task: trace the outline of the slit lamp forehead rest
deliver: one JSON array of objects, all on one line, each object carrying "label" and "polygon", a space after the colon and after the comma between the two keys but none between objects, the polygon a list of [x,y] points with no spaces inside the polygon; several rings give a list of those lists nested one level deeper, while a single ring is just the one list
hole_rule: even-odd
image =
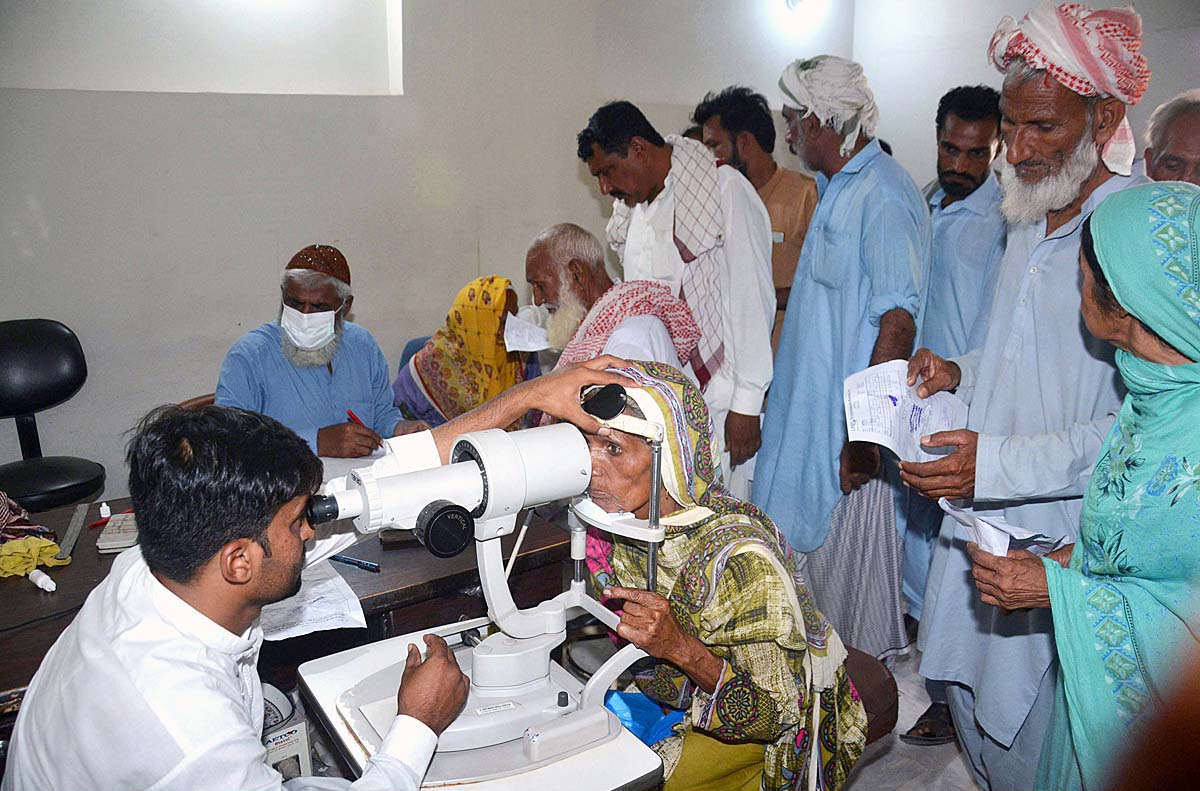
[{"label": "slit lamp forehead rest", "polygon": [[584,410],[598,419],[603,426],[641,437],[653,442],[662,442],[666,430],[662,424],[651,419],[640,418],[625,412],[626,407],[633,404],[644,414],[657,417],[658,410],[654,407],[648,410],[638,402],[642,400],[638,397],[640,388],[628,388],[616,384],[588,387],[581,394],[581,404]]}]

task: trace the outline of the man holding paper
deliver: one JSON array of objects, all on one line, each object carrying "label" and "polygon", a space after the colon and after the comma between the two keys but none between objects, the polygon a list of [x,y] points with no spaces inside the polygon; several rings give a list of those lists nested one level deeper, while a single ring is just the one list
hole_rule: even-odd
[{"label": "man holding paper", "polygon": [[[949,362],[928,349],[919,349],[910,362],[909,378],[923,396],[951,389],[970,404],[967,428],[928,436],[925,445],[953,447],[954,452],[939,461],[901,464],[903,481],[928,498],[973,499],[977,511],[1048,536],[1075,538],[1083,494],[1121,398],[1110,346],[1080,328],[1079,256],[1082,220],[1106,197],[1131,185],[1132,136],[1121,146],[1126,105],[1139,101],[1150,76],[1141,49],[1141,20],[1130,8],[1095,13],[1081,5],[1042,3],[1019,24],[1005,17],[993,39],[991,56],[1005,76],[1000,105],[1007,159],[1001,163],[1002,209],[1010,226],[984,346]],[[1046,609],[1006,613],[980,601],[971,582],[971,559],[954,520],[946,518],[934,556],[921,621],[922,676],[950,682],[947,695],[960,743],[970,758],[978,783],[985,788],[1030,788],[1057,690],[1052,618]]]}]

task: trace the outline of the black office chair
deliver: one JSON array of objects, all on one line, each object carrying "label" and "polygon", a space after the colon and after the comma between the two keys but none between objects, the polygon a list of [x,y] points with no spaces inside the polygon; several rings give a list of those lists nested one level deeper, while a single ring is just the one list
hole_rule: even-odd
[{"label": "black office chair", "polygon": [[105,480],[105,469],[99,464],[85,459],[63,456],[43,457],[34,414],[66,401],[79,391],[88,375],[83,351],[76,335],[63,323],[47,319],[26,319],[0,322],[0,418],[15,418],[23,460],[0,465],[0,488],[29,511],[38,512],[84,500],[100,492]]}]

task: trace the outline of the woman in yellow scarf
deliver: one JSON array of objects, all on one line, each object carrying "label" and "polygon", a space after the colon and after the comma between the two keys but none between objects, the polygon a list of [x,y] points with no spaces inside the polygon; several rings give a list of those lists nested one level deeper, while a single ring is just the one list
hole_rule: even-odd
[{"label": "woman in yellow scarf", "polygon": [[507,315],[516,312],[517,298],[508,279],[493,275],[472,280],[460,290],[444,324],[399,373],[393,384],[394,402],[406,418],[424,420],[432,426],[441,424],[481,404],[521,381],[523,377],[522,354],[507,352],[504,340],[504,328]]}]

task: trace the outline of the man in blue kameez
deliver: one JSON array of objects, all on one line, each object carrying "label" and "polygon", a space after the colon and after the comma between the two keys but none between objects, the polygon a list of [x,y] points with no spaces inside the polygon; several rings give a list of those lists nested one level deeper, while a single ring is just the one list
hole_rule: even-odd
[{"label": "man in blue kameez", "polygon": [[318,244],[301,249],[289,262],[282,275],[280,319],[252,329],[232,346],[222,366],[215,396],[216,404],[237,407],[273,417],[301,436],[320,457],[365,457],[380,446],[383,438],[428,428],[422,421],[406,422],[394,404],[386,358],[369,331],[344,319],[353,303],[348,262],[336,247]]},{"label": "man in blue kameez", "polygon": [[[937,178],[932,189],[928,188],[932,228],[931,267],[918,343],[951,358],[982,346],[996,278],[1005,247],[1006,225],[1000,209],[1001,191],[992,166],[1000,146],[999,92],[987,86],[959,86],[943,95],[936,112]],[[898,520],[904,528],[903,591],[910,627],[922,617],[924,592],[934,548],[944,514],[935,502],[904,489],[899,494]],[[933,745],[951,742],[956,737],[941,681],[927,683],[932,705],[900,739],[912,744]]]},{"label": "man in blue kameez", "polygon": [[915,183],[894,159],[884,154],[874,136],[879,114],[859,63],[828,55],[792,63],[781,76],[788,144],[817,175],[820,196],[794,278],[777,359],[778,371],[769,393],[753,501],[767,512],[799,552],[808,553],[806,574],[819,606],[846,642],[872,655],[885,656],[905,645],[900,599],[900,539],[896,531],[892,489],[880,476],[879,446],[847,442],[842,395],[844,378],[873,364],[909,356],[920,308],[918,285],[928,265],[930,236],[928,210]]},{"label": "man in blue kameez", "polygon": [[[1082,222],[1105,197],[1140,181],[1129,175],[1134,151],[1125,119],[1126,105],[1139,101],[1151,76],[1141,49],[1141,23],[1133,9],[1095,12],[1083,5],[1043,3],[1018,24],[1006,16],[992,41],[992,59],[1005,76],[1000,104],[1006,155],[1001,164],[1002,210],[1011,226],[983,346],[951,361],[928,349],[919,349],[910,362],[910,379],[923,395],[952,388],[969,403],[968,428],[926,437],[928,446],[954,447],[951,455],[930,463],[902,463],[903,480],[926,497],[970,500],[978,513],[995,516],[1039,534],[1076,540],[1082,496],[1122,398],[1111,346],[1092,337],[1080,323],[1079,257]],[[919,639],[922,676],[950,682],[946,693],[958,735],[981,787],[996,789],[1032,788],[1044,738],[1058,689],[1051,613],[1039,609],[1004,612],[980,601],[972,583],[972,564],[954,520],[944,519],[927,586]]]}]

